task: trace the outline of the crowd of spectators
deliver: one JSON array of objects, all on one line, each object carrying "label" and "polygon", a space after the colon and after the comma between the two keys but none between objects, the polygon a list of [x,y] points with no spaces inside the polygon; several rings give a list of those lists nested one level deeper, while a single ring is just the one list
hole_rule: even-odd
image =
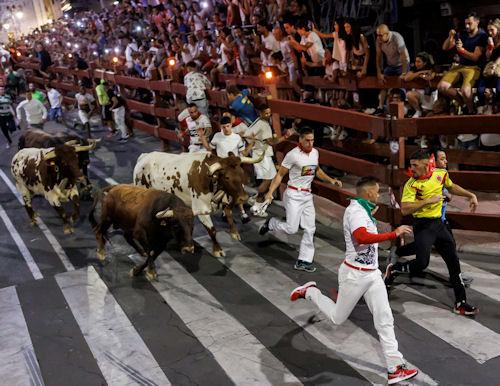
[{"label": "crowd of spectators", "polygon": [[[441,48],[451,54],[442,78],[432,56],[425,52],[409,53],[402,35],[383,24],[377,26],[373,40],[369,40],[355,20],[340,17],[333,22],[333,31],[320,31],[320,27],[314,24],[306,2],[295,0],[205,0],[200,2],[179,0],[149,1],[125,1],[98,13],[90,11],[67,17],[35,31],[16,44],[26,46],[40,62],[40,74],[49,79],[47,68],[52,65],[86,69],[90,66],[113,68],[128,75],[153,80],[173,79],[184,82],[188,90],[187,103],[196,105],[202,115],[208,115],[207,89],[225,87],[219,80],[219,74],[258,75],[268,70],[291,86],[290,98],[307,103],[317,103],[379,115],[388,114],[388,102],[401,101],[405,103],[405,114],[410,117],[445,114],[494,114],[498,112],[500,101],[500,19],[488,21],[481,26],[479,17],[473,11],[464,19],[463,28],[450,30]],[[331,91],[303,86],[302,79],[313,76],[323,77],[326,82],[335,82],[344,77],[360,80],[371,74],[376,75],[380,86],[386,83],[388,76],[397,76],[406,82],[417,81],[418,88],[381,90],[377,99],[368,97],[365,92]],[[258,117],[248,109],[248,91],[228,86],[227,93],[233,112],[249,125]],[[479,145],[479,136],[462,135],[459,140],[465,148],[473,149]],[[346,131],[334,129],[331,134],[336,140],[347,135]],[[490,140],[486,145],[499,146],[500,139],[489,136]],[[421,146],[427,146],[427,139],[419,138]],[[82,85],[88,89],[93,86],[90,81]],[[370,57],[375,58],[375,65],[370,65]],[[441,146],[446,146],[445,138],[441,138]]]}]

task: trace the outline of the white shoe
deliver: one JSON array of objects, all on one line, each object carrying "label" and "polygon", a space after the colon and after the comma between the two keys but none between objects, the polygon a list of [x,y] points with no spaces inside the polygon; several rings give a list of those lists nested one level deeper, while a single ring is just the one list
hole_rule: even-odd
[{"label": "white shoe", "polygon": [[418,118],[422,116],[422,112],[417,110],[412,116],[411,118]]},{"label": "white shoe", "polygon": [[257,195],[256,195],[249,197],[247,201],[248,205],[252,206],[255,205],[256,201]]}]

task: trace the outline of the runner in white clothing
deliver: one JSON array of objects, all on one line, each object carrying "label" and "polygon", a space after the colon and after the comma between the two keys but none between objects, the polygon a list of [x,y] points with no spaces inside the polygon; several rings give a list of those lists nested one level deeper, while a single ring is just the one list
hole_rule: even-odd
[{"label": "runner in white clothing", "polygon": [[345,211],[343,224],[346,247],[346,257],[338,272],[339,288],[336,302],[324,295],[316,286],[316,282],[312,281],[294,289],[290,296],[291,301],[306,299],[311,301],[336,325],[342,324],[349,316],[361,297],[363,297],[369,309],[373,315],[373,319],[387,364],[388,372],[388,383],[393,384],[417,376],[418,370],[407,368],[402,355],[398,350],[398,343],[395,337],[394,328],[394,321],[381,271],[378,268],[378,243],[386,240],[393,239],[402,234],[407,234],[411,232],[411,227],[405,225],[398,227],[395,231],[382,234],[378,234],[374,215],[379,195],[379,185],[375,177],[362,177],[356,185],[357,194]]},{"label": "runner in white clothing", "polygon": [[330,177],[322,171],[319,165],[319,151],[313,148],[314,140],[314,132],[310,127],[304,127],[301,132],[299,139],[299,146],[288,152],[283,160],[277,175],[273,180],[265,197],[266,202],[272,201],[274,191],[279,187],[284,176],[289,173],[288,185],[283,198],[286,212],[286,223],[274,218],[269,218],[258,232],[263,235],[270,231],[281,231],[291,234],[296,233],[300,225],[304,230],[301,242],[298,260],[293,268],[309,272],[313,272],[317,269],[313,266],[314,250],[315,214],[311,184],[315,176],[324,181],[342,187],[341,181]]},{"label": "runner in white clothing", "polygon": [[178,134],[178,138],[182,140],[182,136],[187,134],[190,138],[189,151],[191,153],[205,151],[204,147],[203,147],[200,133],[202,133],[204,137],[209,137],[211,134],[212,128],[210,120],[206,115],[201,114],[196,104],[190,103],[187,108],[178,115],[178,120],[181,121],[186,120],[187,128],[186,134]]}]

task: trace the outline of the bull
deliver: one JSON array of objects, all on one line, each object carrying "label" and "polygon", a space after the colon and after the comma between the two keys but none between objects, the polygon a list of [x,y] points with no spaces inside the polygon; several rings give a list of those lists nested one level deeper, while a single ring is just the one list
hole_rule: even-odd
[{"label": "bull", "polygon": [[[194,246],[192,237],[194,216],[192,210],[178,198],[171,194],[162,191],[122,184],[105,188],[95,197],[94,202],[89,214],[89,221],[95,233],[97,244],[97,256],[101,261],[105,261],[105,240],[107,236],[107,231],[112,224],[114,228],[123,230],[123,235],[128,244],[134,248],[139,254],[146,258],[145,262],[131,270],[131,276],[137,276],[147,267],[146,274],[151,280],[156,280],[157,276],[154,261],[165,248],[168,241],[173,237],[183,242],[182,253],[194,253]],[[99,223],[95,218],[94,213],[99,202],[101,211]]]},{"label": "bull", "polygon": [[210,215],[224,197],[230,198],[224,208],[232,239],[242,240],[234,223],[232,210],[235,205],[244,204],[248,199],[248,195],[244,189],[244,185],[247,181],[247,177],[241,165],[260,162],[263,158],[264,152],[257,158],[237,157],[230,152],[228,158],[221,158],[209,153],[191,153],[171,154],[159,152],[143,153],[139,158],[133,172],[133,180],[135,185],[166,191],[171,193],[182,199],[186,205],[190,206],[195,214],[204,213],[197,216],[208,233],[213,243],[213,255],[219,257],[224,256],[224,252],[216,240],[216,231],[212,221]]},{"label": "bull", "polygon": [[[77,154],[94,148],[96,143],[85,146],[58,145],[47,149],[27,148],[19,150],[14,156],[11,163],[11,171],[15,180],[16,186],[23,199],[25,208],[33,225],[36,225],[36,219],[37,215],[34,211],[31,204],[33,195],[42,195],[57,212],[63,221],[65,234],[73,233],[73,224],[80,216],[80,201],[76,183],[85,179],[79,167]],[[74,210],[72,216],[68,217],[62,204],[68,201],[72,202]]]},{"label": "bull", "polygon": [[[50,148],[59,145],[65,144],[87,146],[99,141],[101,140],[86,139],[73,135],[59,132],[54,134],[51,134],[39,129],[27,129],[20,137],[18,143],[18,149],[20,150],[24,148]],[[83,189],[79,189],[81,193],[90,193],[92,187],[88,177],[88,166],[90,162],[89,151],[80,151],[78,154],[78,160],[79,166],[85,178],[83,185]]]}]

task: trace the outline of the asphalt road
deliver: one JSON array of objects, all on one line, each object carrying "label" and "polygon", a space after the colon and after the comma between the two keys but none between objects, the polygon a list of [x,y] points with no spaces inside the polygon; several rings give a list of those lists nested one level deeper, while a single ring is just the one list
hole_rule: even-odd
[{"label": "asphalt road", "polygon": [[[150,283],[144,276],[132,279],[127,275],[137,257],[119,233],[112,236],[108,251],[108,263],[100,264],[95,255],[95,239],[86,218],[91,202],[83,202],[81,216],[74,235],[63,235],[61,222],[52,208],[40,198],[33,201],[42,221],[38,227],[32,227],[16,195],[9,164],[17,149],[3,150],[4,142],[0,142],[0,347],[0,383],[7,385],[99,385],[103,384],[178,385],[282,385],[286,384],[341,385],[385,384],[385,364],[369,310],[361,300],[344,326],[334,326],[310,304],[304,301],[292,303],[287,298],[296,285],[314,279],[326,294],[337,286],[337,272],[343,253],[342,233],[318,224],[316,241],[318,270],[311,274],[293,270],[301,235],[274,234],[261,237],[257,231],[262,219],[255,218],[248,224],[239,226],[243,240],[237,243],[229,238],[226,225],[215,215],[218,237],[227,255],[223,258],[213,258],[207,235],[198,222],[195,228],[196,252],[192,255],[181,255],[173,242],[158,260],[159,281]],[[434,258],[427,275],[422,278],[401,278],[390,294],[399,346],[407,361],[420,369],[420,375],[409,384],[474,385],[498,385],[500,377],[500,264],[493,257],[462,255],[462,268],[475,279],[468,293],[468,300],[481,308],[475,320],[454,315],[451,311],[453,294],[447,283],[446,269],[441,259]],[[129,184],[136,160],[141,153],[159,149],[159,142],[138,132],[127,144],[120,144],[114,139],[104,139],[91,157],[91,179],[96,188],[116,182]],[[283,209],[273,204],[268,211],[274,216],[284,216]],[[51,123],[46,130],[64,129]],[[96,131],[95,136],[104,137],[105,131]]]}]

